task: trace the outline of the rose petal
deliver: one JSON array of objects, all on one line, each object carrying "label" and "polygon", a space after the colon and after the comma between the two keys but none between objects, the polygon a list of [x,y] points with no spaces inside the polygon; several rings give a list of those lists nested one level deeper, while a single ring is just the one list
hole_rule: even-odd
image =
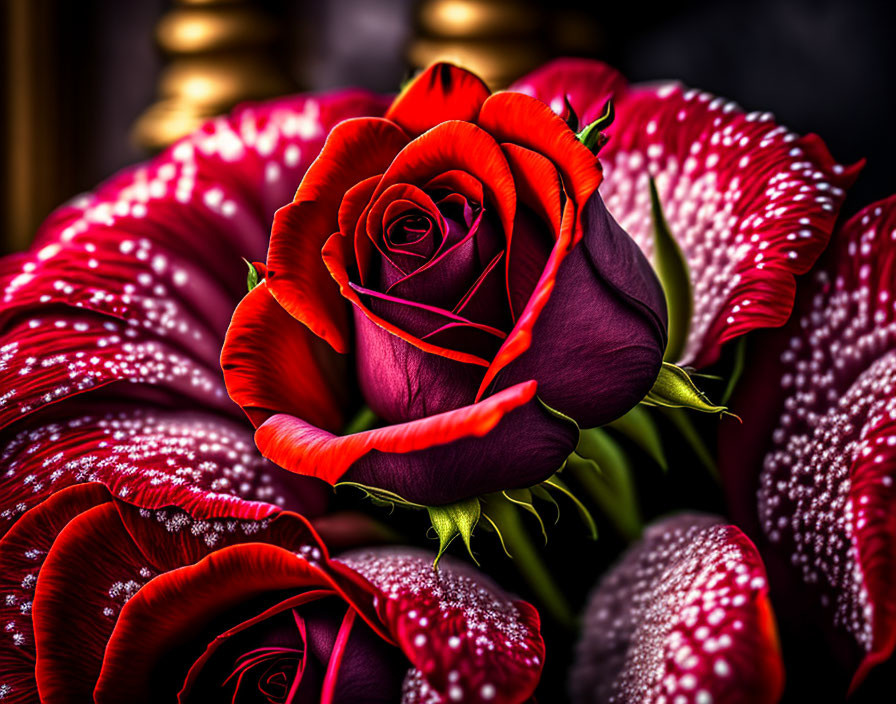
[{"label": "rose petal", "polygon": [[653,242],[648,176],[655,178],[664,214],[689,266],[694,303],[690,331],[681,363],[702,367],[717,360],[722,343],[756,328],[780,326],[790,315],[795,290],[794,275],[806,272],[826,245],[847,188],[858,174],[858,167],[845,169],[835,163],[822,142],[813,135],[801,138],[774,123],[769,114],[743,113],[735,104],[673,84],[633,89],[617,102],[615,123],[606,131],[611,138],[601,152],[606,178],[601,190],[608,209],[650,258]]},{"label": "rose petal", "polygon": [[549,105],[557,115],[564,114],[567,99],[579,117],[579,129],[583,128],[599,117],[607,100],[611,98],[618,100],[624,93],[627,83],[624,77],[613,68],[601,62],[588,59],[562,58],[550,62],[523,77],[511,85],[510,90],[520,92],[536,98]]},{"label": "rose petal", "polygon": [[412,664],[431,687],[448,701],[514,703],[525,702],[532,694],[539,679],[544,657],[544,644],[539,633],[539,619],[536,610],[525,602],[513,600],[485,575],[450,557],[444,557],[436,571],[432,569],[432,555],[421,550],[381,548],[344,554],[338,559],[371,581],[386,597],[379,607],[381,617]]},{"label": "rose petal", "polygon": [[872,667],[890,657],[896,644],[896,610],[891,597],[896,580],[896,527],[892,510],[896,472],[896,309],[892,303],[896,297],[896,196],[872,205],[853,217],[836,235],[830,255],[803,290],[789,327],[765,337],[732,405],[744,419],[743,426],[725,428],[720,445],[727,492],[736,514],[761,534],[773,582],[787,604],[796,630],[800,619],[827,624],[828,649],[846,640],[847,647],[837,654],[854,673],[853,687],[860,683]]},{"label": "rose petal", "polygon": [[348,352],[348,328],[347,309],[320,258],[321,247],[338,228],[338,211],[343,194],[356,184],[376,174],[383,173],[394,157],[406,144],[407,138],[403,131],[391,122],[376,118],[357,118],[342,122],[332,130],[323,149],[304,177],[293,202],[275,214],[268,257],[268,285],[273,296],[289,313],[340,352]]},{"label": "rose petal", "polygon": [[600,164],[591,151],[580,142],[562,119],[555,114],[541,101],[519,93],[505,92],[492,95],[482,107],[479,119],[479,125],[498,141],[511,143],[543,155],[552,162],[560,174],[567,194],[579,208],[585,203],[601,182],[602,177]]},{"label": "rose petal", "polygon": [[262,454],[284,468],[296,473],[318,477],[332,484],[336,483],[353,463],[372,450],[402,454],[448,444],[467,437],[483,437],[492,431],[507,414],[532,400],[535,393],[535,382],[527,382],[505,390],[473,405],[402,424],[366,431],[346,436],[335,436],[311,425],[299,418],[282,414],[273,416],[256,430],[256,442]]},{"label": "rose petal", "polygon": [[599,583],[586,608],[584,635],[578,646],[570,681],[575,704],[621,701],[644,702],[674,701],[678,695],[696,702],[743,702],[775,704],[783,691],[783,672],[763,565],[753,544],[736,528],[710,516],[687,514],[663,520],[647,529],[645,535]]},{"label": "rose petal", "polygon": [[386,118],[398,124],[410,135],[416,136],[447,120],[462,120],[468,122],[475,122],[481,106],[491,92],[476,74],[447,63],[436,63],[425,70],[410,83],[396,99],[386,113]]},{"label": "rose petal", "polygon": [[619,417],[643,399],[656,379],[666,345],[666,323],[664,293],[649,264],[632,240],[607,213],[598,193],[589,200],[582,217],[585,240],[566,257],[557,274],[549,300],[534,324],[531,343],[527,351],[503,368],[497,386],[511,385],[523,379],[536,379],[539,384],[539,396],[550,406],[573,418],[583,427],[596,427]]},{"label": "rose petal", "polygon": [[298,415],[327,430],[336,431],[344,425],[348,398],[346,361],[302,324],[290,316],[272,297],[264,281],[246,295],[235,311],[221,353],[221,364],[229,395],[247,414],[256,426],[275,413]]}]

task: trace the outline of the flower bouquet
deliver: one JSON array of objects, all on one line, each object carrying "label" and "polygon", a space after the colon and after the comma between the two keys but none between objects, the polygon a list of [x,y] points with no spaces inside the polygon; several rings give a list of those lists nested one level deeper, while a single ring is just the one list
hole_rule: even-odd
[{"label": "flower bouquet", "polygon": [[0,260],[0,702],[462,703],[765,703],[867,697],[896,648],[896,487],[896,197],[879,202],[841,222],[839,210],[862,165],[839,165],[816,135],[798,136],[763,114],[673,82],[633,86],[606,64],[559,59],[495,94],[474,74],[446,63],[431,66],[390,97],[355,91],[290,97],[241,107],[55,211],[40,229],[31,250]]}]

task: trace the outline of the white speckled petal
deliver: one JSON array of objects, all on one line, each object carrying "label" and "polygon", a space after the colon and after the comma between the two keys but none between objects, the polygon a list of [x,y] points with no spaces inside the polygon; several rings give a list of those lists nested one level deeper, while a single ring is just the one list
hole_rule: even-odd
[{"label": "white speckled petal", "polygon": [[836,234],[827,262],[813,276],[788,327],[764,340],[754,368],[744,381],[733,407],[745,417],[743,427],[724,429],[722,465],[732,508],[747,521],[756,522],[769,552],[780,560],[783,579],[796,581],[794,598],[810,598],[824,613],[833,638],[846,637],[852,644],[852,668],[859,667],[852,682],[857,685],[874,665],[890,657],[896,644],[896,606],[892,597],[896,581],[896,515],[894,511],[896,472],[896,196],[863,209]]},{"label": "white speckled petal", "polygon": [[701,367],[716,361],[723,343],[756,328],[780,326],[789,318],[795,290],[794,275],[806,272],[827,244],[846,189],[858,173],[857,167],[845,168],[835,163],[821,140],[813,135],[801,137],[776,124],[768,113],[744,113],[733,103],[671,83],[658,86],[632,88],[618,100],[615,123],[607,130],[610,140],[600,153],[605,175],[600,191],[610,212],[650,258],[653,248],[648,178],[655,178],[664,213],[689,265],[694,301],[690,332],[681,362]]},{"label": "white speckled petal", "polygon": [[662,520],[647,529],[644,536],[599,583],[587,605],[583,637],[578,646],[569,684],[576,704],[620,703],[665,704],[688,702],[696,704],[774,704],[783,690],[783,673],[763,566],[755,547],[741,531],[713,516],[685,514]]},{"label": "white speckled petal", "polygon": [[438,571],[432,568],[432,553],[404,548],[382,548],[348,553],[337,558],[381,590],[387,599],[378,606],[378,611],[414,668],[405,681],[404,704],[427,704],[432,701],[519,704],[529,699],[538,683],[544,659],[544,645],[539,632],[539,617],[534,608],[526,602],[513,600],[487,577],[466,564],[447,557],[440,562]]}]

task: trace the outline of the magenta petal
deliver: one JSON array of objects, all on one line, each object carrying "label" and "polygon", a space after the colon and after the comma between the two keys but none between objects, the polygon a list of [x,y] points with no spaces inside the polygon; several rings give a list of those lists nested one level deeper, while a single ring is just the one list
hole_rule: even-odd
[{"label": "magenta petal", "polygon": [[583,635],[569,679],[575,704],[608,704],[615,702],[728,702],[776,704],[783,690],[783,672],[763,565],[753,544],[737,529],[712,516],[685,514],[660,521],[647,529],[643,539],[634,545],[600,582],[588,602]]}]

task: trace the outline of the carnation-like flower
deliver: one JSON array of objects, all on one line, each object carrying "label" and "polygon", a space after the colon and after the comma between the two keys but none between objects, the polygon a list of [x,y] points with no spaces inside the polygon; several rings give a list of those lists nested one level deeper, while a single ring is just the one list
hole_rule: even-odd
[{"label": "carnation-like flower", "polygon": [[811,627],[827,636],[825,659],[837,654],[852,676],[852,687],[857,686],[874,666],[890,658],[896,645],[896,612],[892,590],[896,579],[896,515],[894,511],[896,471],[896,196],[862,209],[838,231],[825,263],[807,281],[791,324],[757,343],[757,354],[734,405],[745,421],[742,426],[725,428],[721,438],[722,467],[734,516],[754,533],[768,562],[775,594],[795,633]]},{"label": "carnation-like flower", "polygon": [[661,520],[647,528],[643,539],[633,546],[596,586],[586,609],[584,629],[569,680],[575,704],[598,704],[618,702],[653,704],[687,701],[699,704],[726,703],[775,704],[783,691],[783,671],[764,567],[754,545],[740,530],[716,517],[697,514],[685,514]]},{"label": "carnation-like flower", "polygon": [[[618,418],[643,398],[656,380],[667,337],[663,293],[647,259],[607,212],[596,190],[602,178],[598,160],[563,119],[538,100],[513,92],[492,94],[475,75],[443,63],[425,71],[400,94],[384,117],[349,120],[336,127],[299,186],[294,200],[275,215],[264,280],[238,306],[221,357],[229,393],[259,427],[255,437],[263,454],[284,468],[335,483],[341,479],[385,489],[419,504],[445,504],[490,492],[538,484],[556,471],[575,446],[578,430],[562,413],[587,428]],[[349,435],[339,433],[357,402],[349,393],[354,386],[385,427]]]}]

